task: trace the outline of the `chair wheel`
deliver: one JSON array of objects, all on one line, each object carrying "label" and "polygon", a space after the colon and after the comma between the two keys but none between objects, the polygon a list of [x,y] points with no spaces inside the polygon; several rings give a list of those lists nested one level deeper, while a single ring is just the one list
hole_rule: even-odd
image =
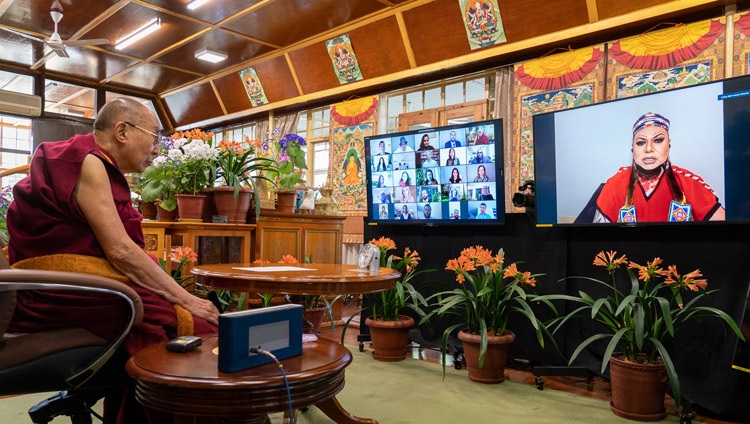
[{"label": "chair wheel", "polygon": [[360,352],[364,352],[364,344],[363,342],[359,342],[359,346],[358,344],[359,350]]}]

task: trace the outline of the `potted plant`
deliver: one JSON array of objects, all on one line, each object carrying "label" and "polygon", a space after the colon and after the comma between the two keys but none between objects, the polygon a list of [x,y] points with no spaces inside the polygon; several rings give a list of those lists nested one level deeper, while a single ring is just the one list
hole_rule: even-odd
[{"label": "potted plant", "polygon": [[218,151],[212,147],[212,141],[213,133],[205,133],[198,129],[175,133],[170,138],[171,144],[167,155],[173,164],[173,175],[175,187],[175,195],[178,205],[180,220],[202,220],[206,195],[201,192],[208,187],[212,187],[217,177],[216,162]]},{"label": "potted plant", "polygon": [[446,355],[448,338],[454,330],[459,329],[458,337],[463,343],[464,352],[470,380],[483,383],[501,383],[504,379],[504,372],[508,359],[508,351],[516,336],[508,327],[511,314],[516,313],[524,317],[532,324],[540,345],[544,346],[543,334],[546,330],[543,323],[537,318],[531,304],[537,296],[526,292],[526,288],[536,287],[536,277],[542,275],[519,271],[515,262],[504,267],[505,258],[503,249],[499,249],[497,254],[479,245],[463,249],[460,256],[447,262],[446,269],[454,272],[459,286],[450,290],[439,292],[429,297],[428,302],[435,301],[435,309],[422,320],[424,322],[434,314],[441,316],[449,314],[461,317],[461,322],[449,327],[444,331],[441,342],[443,370],[445,376]]},{"label": "potted plant", "polygon": [[293,212],[296,201],[295,185],[306,183],[301,177],[301,170],[307,169],[305,152],[302,148],[306,143],[303,137],[296,134],[286,134],[282,136],[282,128],[277,128],[269,133],[269,137],[261,142],[262,149],[269,153],[276,169],[270,171],[266,173],[267,178],[275,184],[277,196],[277,211]]},{"label": "potted plant", "polygon": [[[396,281],[393,288],[375,293],[365,295],[365,307],[361,310],[369,310],[369,315],[364,322],[370,329],[373,351],[373,358],[383,361],[400,361],[406,357],[406,348],[408,341],[409,330],[414,324],[414,319],[401,313],[406,308],[411,309],[420,317],[425,315],[424,309],[427,305],[425,298],[412,283],[413,277],[436,270],[430,269],[417,271],[416,269],[421,259],[417,251],[413,251],[406,247],[402,258],[393,254],[387,255],[389,251],[396,249],[396,244],[392,239],[385,237],[369,241],[380,250],[380,267],[393,269],[401,273],[402,277]],[[345,323],[341,338],[343,345],[346,329],[356,313]]]},{"label": "potted plant", "polygon": [[[571,365],[586,347],[599,340],[609,340],[602,359],[601,374],[609,364],[612,396],[611,408],[616,415],[639,420],[657,420],[665,417],[664,398],[668,381],[676,407],[681,405],[681,392],[679,379],[665,342],[673,337],[682,326],[694,320],[711,317],[726,323],[740,339],[745,340],[735,321],[720,309],[700,305],[700,300],[717,290],[706,291],[707,283],[699,269],[683,275],[679,274],[675,265],[670,265],[666,270],[661,267],[662,260],[658,257],[644,265],[627,260],[626,255],[618,257],[615,251],[601,252],[596,255],[593,264],[606,268],[609,275],[608,281],[582,276],[569,277],[562,280],[575,279],[591,282],[604,286],[607,291],[607,296],[595,297],[581,290],[578,295],[546,295],[545,300],[565,300],[579,305],[568,313],[553,320],[548,324],[553,333],[559,330],[566,322],[574,317],[596,320],[602,330],[581,342],[568,360]],[[616,273],[624,265],[627,277],[618,284]],[[630,399],[644,401],[639,405],[630,405]],[[691,298],[682,295],[684,291],[696,295]],[[654,390],[647,390],[646,383],[654,386]],[[648,392],[653,393],[651,399],[644,396]],[[641,377],[641,371],[650,377]],[[662,377],[666,371],[667,379]]]},{"label": "potted plant", "polygon": [[[251,187],[253,192],[258,192],[256,179],[267,179],[263,175],[267,172],[272,172],[276,170],[273,160],[269,158],[256,156],[257,146],[246,136],[244,144],[236,141],[221,141],[218,146],[218,155],[216,159],[218,177],[223,182],[222,186],[214,187],[214,200],[218,214],[227,216],[230,223],[245,223],[247,212],[250,205]],[[256,216],[256,221],[260,213],[260,202],[255,202]]]},{"label": "potted plant", "polygon": [[13,198],[12,186],[5,186],[0,193],[0,239],[3,243],[3,245],[7,246],[9,238],[6,219],[8,208]]}]

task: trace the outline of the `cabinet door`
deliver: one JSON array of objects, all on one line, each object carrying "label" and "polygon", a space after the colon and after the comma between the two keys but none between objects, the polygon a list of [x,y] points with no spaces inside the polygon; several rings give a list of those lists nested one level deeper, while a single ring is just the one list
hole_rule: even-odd
[{"label": "cabinet door", "polygon": [[301,262],[304,260],[302,249],[302,229],[290,227],[283,228],[266,227],[258,231],[258,241],[260,249],[255,259],[263,259],[274,263],[279,261],[283,255],[292,255]]},{"label": "cabinet door", "polygon": [[342,238],[340,230],[312,229],[307,229],[305,233],[305,254],[311,257],[313,263],[324,263],[341,264],[341,254]]}]

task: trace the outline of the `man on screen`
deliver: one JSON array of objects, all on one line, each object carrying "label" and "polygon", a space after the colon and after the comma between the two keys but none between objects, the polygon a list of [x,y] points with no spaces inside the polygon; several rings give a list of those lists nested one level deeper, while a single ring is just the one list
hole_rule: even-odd
[{"label": "man on screen", "polygon": [[688,170],[672,165],[669,157],[671,142],[669,133],[670,121],[660,114],[648,112],[637,119],[633,126],[632,151],[632,166],[623,167],[598,189],[587,206],[576,219],[576,223],[591,222],[599,223],[618,222],[632,223],[639,222],[675,222],[721,220],[725,220],[725,211],[711,187],[699,176]]},{"label": "man on screen", "polygon": [[450,148],[461,147],[462,145],[461,141],[457,140],[457,136],[456,131],[451,131],[449,135],[450,139],[449,140],[445,142],[444,147],[446,148]]},{"label": "man on screen", "polygon": [[479,207],[478,213],[476,217],[476,219],[491,219],[492,217],[488,214],[486,213],[486,209],[487,205],[483,202],[482,202]]}]

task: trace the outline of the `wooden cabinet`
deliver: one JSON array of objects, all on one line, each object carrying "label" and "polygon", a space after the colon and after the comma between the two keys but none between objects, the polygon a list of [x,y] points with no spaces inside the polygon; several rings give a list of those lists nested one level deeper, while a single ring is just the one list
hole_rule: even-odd
[{"label": "wooden cabinet", "polygon": [[325,263],[338,264],[342,263],[343,227],[345,216],[332,216],[278,213],[264,211],[256,223],[254,259],[264,259],[275,263],[285,254],[292,255],[300,261],[304,261],[305,256],[311,256],[313,263]]}]

